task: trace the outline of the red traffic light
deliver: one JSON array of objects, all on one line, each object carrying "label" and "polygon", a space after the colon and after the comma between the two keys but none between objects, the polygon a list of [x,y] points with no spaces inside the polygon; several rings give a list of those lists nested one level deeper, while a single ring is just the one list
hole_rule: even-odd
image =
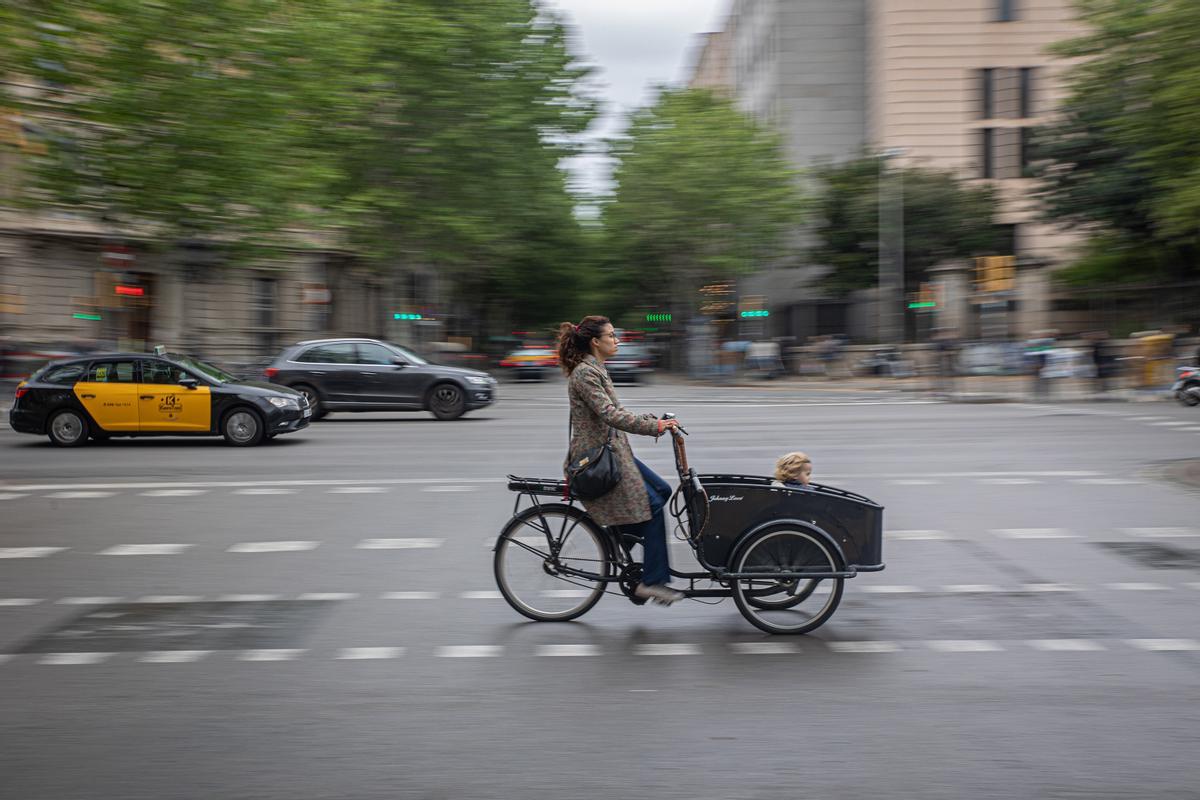
[{"label": "red traffic light", "polygon": [[117,295],[133,297],[143,297],[145,294],[145,289],[139,286],[119,285],[115,285],[115,292]]}]

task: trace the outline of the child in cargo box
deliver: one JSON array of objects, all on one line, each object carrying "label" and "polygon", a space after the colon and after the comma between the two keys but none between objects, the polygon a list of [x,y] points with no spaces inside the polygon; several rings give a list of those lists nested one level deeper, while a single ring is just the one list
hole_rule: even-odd
[{"label": "child in cargo box", "polygon": [[785,485],[807,487],[810,482],[812,471],[812,461],[805,453],[796,451],[789,453],[779,458],[776,464],[774,476],[776,480]]}]

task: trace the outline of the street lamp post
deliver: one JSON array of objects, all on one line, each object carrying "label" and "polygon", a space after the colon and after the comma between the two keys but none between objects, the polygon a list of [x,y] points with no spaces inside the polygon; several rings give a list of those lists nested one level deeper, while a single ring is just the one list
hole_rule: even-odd
[{"label": "street lamp post", "polygon": [[878,287],[879,337],[881,342],[901,342],[904,337],[904,319],[902,313],[904,282],[904,250],[903,173],[901,169],[896,172],[896,197],[891,207],[894,217],[887,223],[889,206],[885,192],[888,161],[905,155],[906,149],[892,146],[880,152],[878,200],[879,205],[878,244]]}]

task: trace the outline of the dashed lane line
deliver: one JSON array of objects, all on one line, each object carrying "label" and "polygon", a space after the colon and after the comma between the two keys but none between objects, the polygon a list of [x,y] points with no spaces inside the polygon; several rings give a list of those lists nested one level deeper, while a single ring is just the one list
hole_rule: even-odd
[{"label": "dashed lane line", "polygon": [[36,605],[44,602],[43,599],[33,598],[0,598],[0,607],[23,607]]},{"label": "dashed lane line", "polygon": [[275,594],[227,594],[221,595],[217,598],[218,602],[265,602],[276,601],[282,599],[281,595]]},{"label": "dashed lane line", "polygon": [[1007,528],[1005,529],[991,529],[992,534],[1001,538],[1012,539],[1069,539],[1082,538],[1078,535],[1062,528]]},{"label": "dashed lane line", "polygon": [[198,496],[206,494],[209,491],[205,489],[157,489],[140,492],[139,496],[156,498],[177,497],[187,497]]},{"label": "dashed lane line", "polygon": [[439,592],[423,591],[395,591],[393,592],[385,592],[380,597],[385,600],[434,600],[439,599],[441,595]]},{"label": "dashed lane line", "polygon": [[41,558],[68,550],[70,548],[64,547],[10,547],[6,548],[0,548],[0,559],[35,558]]},{"label": "dashed lane line", "polygon": [[145,555],[177,555],[194,546],[190,544],[176,543],[161,543],[159,544],[123,544],[113,546],[99,552],[98,555],[124,556]]},{"label": "dashed lane line", "polygon": [[430,549],[442,547],[445,540],[440,538],[376,538],[363,540],[356,545],[357,549],[377,550],[382,549]]},{"label": "dashed lane line", "polygon": [[81,490],[76,491],[60,491],[51,493],[45,496],[49,499],[96,499],[107,498],[115,496],[117,492],[109,491]]},{"label": "dashed lane line", "polygon": [[1190,538],[1200,536],[1200,530],[1183,527],[1136,527],[1134,528],[1123,528],[1117,529],[1128,535],[1139,538]]},{"label": "dashed lane line", "polygon": [[1104,584],[1107,588],[1119,591],[1165,591],[1170,589],[1171,587],[1162,584],[1146,582],[1117,582]]},{"label": "dashed lane line", "polygon": [[238,495],[248,495],[252,496],[263,495],[289,495],[297,493],[298,489],[281,487],[251,487],[247,488],[234,489],[233,494]]},{"label": "dashed lane line", "polygon": [[[1019,646],[1045,653],[1085,653],[1112,652],[1117,645],[1141,652],[1200,652],[1200,640],[1183,638],[1153,638],[1100,640],[1059,638],[1020,640],[807,640],[803,648],[794,642],[777,640],[740,642],[703,646],[697,643],[638,643],[630,651],[620,648],[618,654],[630,652],[643,657],[715,655],[714,650],[739,655],[801,655],[816,648],[835,654],[878,654],[930,652],[945,654],[1003,653]],[[33,662],[40,665],[95,665],[107,663],[119,656],[131,658],[136,663],[159,664],[194,663],[219,654],[244,662],[277,662],[298,660],[302,657],[330,658],[342,661],[367,660],[394,660],[409,656],[410,648],[399,646],[356,646],[336,649],[332,654],[305,649],[195,650],[162,650],[125,653],[103,652],[61,652],[34,654]],[[541,644],[531,651],[525,650],[514,651],[515,656],[531,652],[536,657],[597,657],[608,655],[601,646],[589,643]],[[444,658],[494,658],[504,656],[507,651],[503,645],[445,645],[418,654]],[[0,654],[0,665],[19,663],[23,653]]]},{"label": "dashed lane line", "polygon": [[388,491],[388,487],[378,486],[343,486],[341,487],[334,487],[327,490],[328,494],[368,494],[383,493]]},{"label": "dashed lane line", "polygon": [[195,595],[147,595],[139,598],[137,602],[151,604],[177,604],[199,602],[203,602],[203,597]]},{"label": "dashed lane line", "polygon": [[94,605],[98,606],[115,604],[120,602],[124,599],[120,597],[102,596],[85,596],[81,597],[65,597],[58,600],[56,604],[61,605]]},{"label": "dashed lane line", "polygon": [[24,493],[0,493],[0,501],[21,499],[30,495]]},{"label": "dashed lane line", "polygon": [[238,543],[227,548],[227,552],[234,553],[266,553],[287,552],[308,551],[316,549],[321,543],[316,541],[271,541],[267,542],[248,542]]},{"label": "dashed lane line", "polygon": [[342,592],[311,592],[299,595],[297,599],[301,601],[322,601],[326,602],[358,599],[360,595],[356,593]]}]

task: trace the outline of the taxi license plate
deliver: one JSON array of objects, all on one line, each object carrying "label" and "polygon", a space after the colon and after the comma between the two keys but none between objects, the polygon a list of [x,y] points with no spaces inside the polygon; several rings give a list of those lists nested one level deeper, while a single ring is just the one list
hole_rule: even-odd
[{"label": "taxi license plate", "polygon": [[311,407],[303,410],[302,416],[305,418],[311,417],[313,412]]}]

